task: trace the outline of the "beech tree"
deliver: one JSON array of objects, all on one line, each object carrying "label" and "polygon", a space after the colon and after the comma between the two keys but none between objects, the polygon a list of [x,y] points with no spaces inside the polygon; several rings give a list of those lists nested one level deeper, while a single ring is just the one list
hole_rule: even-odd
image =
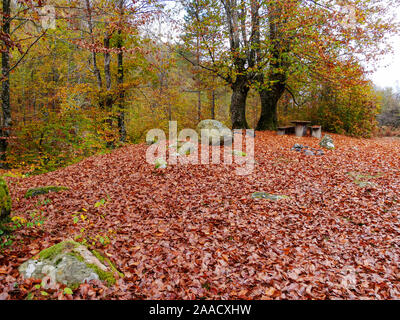
[{"label": "beech tree", "polygon": [[[12,125],[12,118],[10,100],[10,74],[23,60],[30,50],[43,36],[47,32],[39,25],[40,19],[35,8],[35,4],[27,1],[19,1],[14,4],[14,10],[12,10],[12,0],[2,0],[1,23],[1,30],[0,34],[2,67],[1,70],[1,80],[2,84],[1,93],[2,115],[0,133],[0,158],[2,167],[7,167],[6,160],[6,152],[11,131]],[[29,36],[28,40],[24,39],[19,39],[15,37],[15,32],[27,24],[29,28],[28,31]],[[12,50],[17,51],[19,55],[15,61],[10,61],[10,55]]]},{"label": "beech tree", "polygon": [[309,73],[310,76],[335,82],[346,77],[351,78],[353,71],[354,61],[369,60],[378,56],[387,49],[383,35],[389,35],[396,30],[391,18],[380,19],[382,15],[387,15],[387,10],[382,1],[372,1],[368,0],[354,1],[270,0],[266,1],[256,0],[200,0],[196,1],[181,1],[189,18],[185,26],[185,43],[188,47],[194,35],[200,34],[200,48],[209,55],[199,63],[203,68],[213,72],[224,80],[232,88],[231,110],[232,128],[246,128],[245,108],[248,91],[252,86],[259,92],[261,103],[261,115],[257,125],[258,130],[275,129],[277,124],[277,103],[286,90],[294,97],[295,93],[288,85],[288,80],[301,73]]},{"label": "beech tree", "polygon": [[199,46],[204,53],[202,61],[194,61],[181,50],[182,56],[193,64],[197,64],[221,78],[231,87],[232,91],[230,110],[232,128],[248,128],[245,114],[246,100],[251,86],[266,60],[257,55],[257,51],[261,53],[263,44],[260,40],[260,24],[265,18],[260,16],[258,1],[216,0],[201,0],[185,1],[181,3],[186,10],[188,16],[186,20],[184,42],[188,46],[194,37],[199,36]]}]

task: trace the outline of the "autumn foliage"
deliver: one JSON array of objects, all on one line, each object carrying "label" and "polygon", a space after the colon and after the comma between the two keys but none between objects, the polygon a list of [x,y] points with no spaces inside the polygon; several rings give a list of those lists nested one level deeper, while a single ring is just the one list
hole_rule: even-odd
[{"label": "autumn foliage", "polygon": [[[23,225],[14,232],[12,243],[0,250],[0,294],[1,298],[60,299],[126,299],[335,299],[400,299],[398,276],[398,242],[399,180],[399,141],[390,139],[366,140],[333,135],[337,149],[318,157],[309,157],[290,149],[295,142],[318,148],[317,141],[312,138],[280,137],[268,132],[257,132],[255,154],[257,163],[252,175],[236,176],[234,168],[224,165],[172,165],[161,172],[145,162],[146,145],[142,144],[125,147],[101,156],[90,157],[79,163],[47,174],[25,178],[7,177],[13,199],[13,216],[16,221],[41,222],[30,228]],[[112,288],[108,289],[99,283],[81,285],[72,295],[64,295],[62,286],[51,289],[44,296],[35,286],[36,282],[22,280],[16,270],[19,265],[36,253],[66,238],[72,238],[99,250],[112,259],[125,276]],[[23,196],[29,188],[44,185],[64,185],[68,190],[27,199]],[[251,193],[263,191],[290,197],[279,201],[252,199]]]}]

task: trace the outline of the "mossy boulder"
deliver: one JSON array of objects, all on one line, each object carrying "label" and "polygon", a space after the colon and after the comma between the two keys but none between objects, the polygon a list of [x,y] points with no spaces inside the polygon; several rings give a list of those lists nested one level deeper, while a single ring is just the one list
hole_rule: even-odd
[{"label": "mossy boulder", "polygon": [[25,198],[29,198],[44,194],[46,194],[50,192],[59,192],[64,190],[68,190],[69,188],[62,186],[46,186],[44,187],[32,188],[27,191],[25,195]]},{"label": "mossy boulder", "polygon": [[220,122],[216,120],[207,119],[200,122],[197,126],[197,131],[201,140],[202,135],[207,138],[210,145],[231,145],[232,143],[233,137],[232,133],[230,129]]},{"label": "mossy boulder", "polygon": [[116,280],[116,274],[122,278],[123,274],[119,272],[109,259],[103,256],[95,250],[91,251],[85,246],[72,240],[66,240],[42,251],[37,255],[31,259],[23,263],[19,268],[19,272],[26,278],[44,279],[46,276],[48,280],[43,285],[47,284],[49,279],[50,284],[61,283],[71,288],[77,288],[79,284],[87,282],[91,280],[100,280],[105,281],[108,286],[115,284]]},{"label": "mossy boulder", "polygon": [[0,179],[0,221],[4,220],[10,215],[11,211],[11,206],[12,204],[10,195],[8,187],[6,182],[1,176]]},{"label": "mossy boulder", "polygon": [[371,175],[367,173],[355,172],[350,172],[346,173],[353,179],[353,182],[362,188],[370,187],[374,188],[377,187],[377,184],[373,182],[372,182],[368,180],[379,178],[383,176],[383,174],[381,173],[376,174],[378,175]]},{"label": "mossy boulder", "polygon": [[322,147],[326,149],[331,150],[335,149],[334,141],[330,135],[326,134],[321,140],[319,144]]},{"label": "mossy boulder", "polygon": [[289,196],[283,195],[279,195],[271,194],[264,192],[255,192],[252,194],[252,198],[255,199],[264,199],[271,200],[275,201],[285,199],[289,199]]}]

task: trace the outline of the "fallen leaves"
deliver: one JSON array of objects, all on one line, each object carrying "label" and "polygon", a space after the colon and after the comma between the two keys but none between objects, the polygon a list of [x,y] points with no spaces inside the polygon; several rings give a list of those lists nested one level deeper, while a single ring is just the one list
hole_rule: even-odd
[{"label": "fallen leaves", "polygon": [[[29,219],[29,212],[35,209],[35,202],[22,197],[29,188],[46,184],[69,186],[69,191],[39,196],[38,200],[51,199],[51,205],[43,205],[44,225],[38,228],[17,230],[14,244],[2,250],[0,260],[0,298],[8,299],[39,299],[328,299],[342,298],[400,299],[400,222],[400,175],[399,142],[384,139],[366,140],[333,135],[337,149],[319,157],[304,157],[289,149],[297,142],[317,146],[318,141],[312,138],[280,137],[268,132],[261,132],[256,135],[255,168],[250,176],[236,176],[234,166],[218,165],[169,165],[160,176],[145,160],[146,145],[135,145],[116,150],[112,153],[86,159],[80,163],[43,175],[26,178],[7,178],[19,182],[10,186],[12,197],[22,199],[14,204],[13,215]],[[44,290],[35,288],[36,282],[20,279],[17,269],[20,264],[43,249],[66,238],[80,235],[82,230],[82,239],[106,234],[111,241],[105,245],[95,241],[94,246],[106,254],[125,275],[113,288],[107,288],[101,283],[84,284],[72,293],[64,288]],[[361,172],[365,176],[374,178],[375,188],[358,186],[349,177],[348,172]],[[252,198],[252,193],[263,191],[290,196],[283,201],[265,201]],[[105,205],[94,206],[100,199],[108,199]]]}]

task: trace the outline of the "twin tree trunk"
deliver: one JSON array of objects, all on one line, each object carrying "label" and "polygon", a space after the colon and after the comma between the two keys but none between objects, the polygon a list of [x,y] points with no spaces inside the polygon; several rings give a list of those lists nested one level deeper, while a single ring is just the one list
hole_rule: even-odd
[{"label": "twin tree trunk", "polygon": [[271,88],[261,89],[259,92],[261,103],[261,115],[257,125],[256,130],[260,131],[269,130],[275,130],[278,124],[277,115],[277,110],[278,102],[282,95],[285,89],[285,83],[279,82],[280,83],[273,84]]},{"label": "twin tree trunk", "polygon": [[268,13],[269,27],[269,38],[271,45],[270,52],[272,56],[270,62],[267,79],[270,83],[269,84],[264,82],[264,75],[261,76],[261,83],[265,84],[259,92],[261,103],[261,115],[258,123],[256,129],[260,131],[267,130],[275,130],[277,126],[277,109],[278,103],[286,88],[288,64],[287,55],[290,49],[288,43],[284,38],[281,28],[280,20],[282,15],[282,8],[278,5],[272,5],[269,9]]}]

